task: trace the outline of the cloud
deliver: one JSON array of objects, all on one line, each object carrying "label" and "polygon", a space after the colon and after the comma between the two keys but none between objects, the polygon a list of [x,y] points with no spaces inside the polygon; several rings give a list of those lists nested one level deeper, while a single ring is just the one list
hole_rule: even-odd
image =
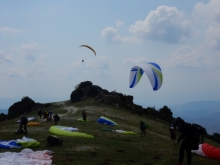
[{"label": "cloud", "polygon": [[203,45],[201,45],[195,48],[191,46],[187,45],[182,45],[184,46],[179,47],[170,57],[168,60],[164,60],[163,62],[165,66],[179,68],[187,68],[191,69],[195,68],[200,69],[208,69],[210,70],[220,68],[219,64],[220,62],[220,57],[219,55],[214,53],[212,54],[210,50],[206,50],[206,47]]},{"label": "cloud", "polygon": [[17,78],[17,77],[21,78],[40,77],[44,77],[45,73],[43,72],[45,72],[42,67],[40,63],[35,63],[33,66],[28,68],[29,69],[21,68],[11,68],[6,71],[5,72],[6,75],[13,78]]},{"label": "cloud", "polygon": [[125,23],[119,20],[117,21],[116,22],[116,26],[117,28],[122,26],[122,25]]},{"label": "cloud", "polygon": [[122,61],[124,62],[122,63],[135,65],[140,64],[147,63],[150,61],[148,59],[144,57],[139,57],[141,58],[127,58]]},{"label": "cloud", "polygon": [[220,51],[220,25],[218,26],[210,26],[206,32],[207,40],[208,44],[213,48],[218,51]]},{"label": "cloud", "polygon": [[136,21],[135,24],[130,26],[130,32],[137,35],[142,38],[147,40],[148,39],[156,40],[171,43],[177,43],[186,38],[187,38],[191,37],[192,33],[189,23],[185,17],[184,19],[184,14],[178,11],[175,7],[159,6],[155,11],[151,11],[145,20]]},{"label": "cloud", "polygon": [[[106,76],[111,74],[111,69],[112,71],[111,65],[108,60],[107,57],[103,56],[101,56],[94,59],[86,60],[83,63],[81,60],[73,63],[68,67],[64,69],[63,68],[61,72],[60,70],[60,74],[66,75],[73,74],[82,75],[86,74],[90,76],[95,75],[99,75]],[[77,70],[77,72],[74,72],[74,70]],[[83,74],[80,73],[83,72]]]},{"label": "cloud", "polygon": [[9,69],[4,73],[8,76],[11,77],[25,77],[25,73],[24,72],[17,69],[11,68]]},{"label": "cloud", "polygon": [[34,61],[36,60],[35,57],[36,52],[44,46],[42,45],[37,43],[31,42],[33,43],[25,44],[21,45],[19,49],[19,50],[21,53],[23,58],[28,59],[26,60]]},{"label": "cloud", "polygon": [[0,27],[0,32],[4,34],[4,35],[9,34],[13,34],[11,33],[15,34],[19,34],[23,32],[24,32],[24,30],[18,29],[7,27]]},{"label": "cloud", "polygon": [[7,53],[3,50],[0,50],[0,63],[9,63],[13,62],[13,59],[11,54],[5,54]]},{"label": "cloud", "polygon": [[113,27],[106,27],[103,31],[102,29],[101,36],[105,38],[109,41],[113,41],[114,36],[118,35],[117,34],[117,29]]},{"label": "cloud", "polygon": [[72,68],[82,68],[90,70],[103,69],[109,69],[110,67],[109,68],[109,63],[106,57],[102,56],[96,58],[95,59],[89,60],[87,60],[83,61],[85,62],[79,61],[75,62],[72,64],[71,65]]},{"label": "cloud", "polygon": [[196,4],[194,8],[193,14],[194,18],[198,21],[206,22],[207,24],[207,20],[209,22],[214,22],[212,23],[216,22],[220,23],[220,12],[219,7],[220,9],[220,1],[218,0],[210,0],[209,3],[205,4],[202,2]]},{"label": "cloud", "polygon": [[106,27],[103,31],[102,29],[101,36],[104,38],[109,42],[114,43],[139,43],[140,41],[140,40],[134,37],[121,37],[123,36],[119,35],[119,32],[118,31],[120,27],[124,24],[122,21],[118,20],[116,23],[115,27],[112,26],[108,27]]},{"label": "cloud", "polygon": [[200,53],[197,49],[193,49],[193,47],[186,45],[179,47],[171,56],[170,59],[170,64],[175,67],[188,67],[195,68],[202,67],[204,64],[202,58],[201,51]]},{"label": "cloud", "polygon": [[205,38],[207,45],[208,45],[215,50],[219,51],[220,49],[220,9],[220,1],[218,0],[210,0],[209,3],[205,4],[201,2],[196,4],[192,15],[194,20],[198,23],[198,29],[202,27],[204,27],[206,28],[205,33],[206,38]]}]

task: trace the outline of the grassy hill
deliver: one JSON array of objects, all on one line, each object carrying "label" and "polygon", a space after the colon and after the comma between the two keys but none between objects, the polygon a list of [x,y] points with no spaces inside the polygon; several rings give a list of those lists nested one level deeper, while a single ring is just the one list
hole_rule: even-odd
[{"label": "grassy hill", "polygon": [[[43,111],[48,110],[52,110],[54,115],[56,113],[60,114],[61,119],[58,124],[60,125],[78,128],[80,132],[90,134],[95,136],[92,139],[76,137],[59,136],[63,141],[63,146],[49,147],[47,145],[47,138],[50,134],[49,129],[54,123],[53,121],[49,122],[38,118],[37,121],[41,122],[41,126],[29,126],[27,137],[35,139],[41,143],[40,147],[36,148],[31,148],[35,151],[40,150],[49,150],[53,151],[53,164],[60,165],[74,164],[75,165],[87,165],[85,164],[94,165],[171,165],[178,161],[178,151],[181,144],[175,144],[170,140],[169,129],[169,124],[159,119],[148,116],[134,114],[127,110],[101,104],[102,105],[97,105],[90,99],[86,99],[86,100],[74,103],[67,101],[56,103],[52,103],[52,106],[42,109]],[[10,140],[22,138],[25,135],[13,134],[18,128],[20,124],[16,123],[17,119],[2,122],[0,128],[1,140]],[[193,154],[192,163],[194,165],[215,165],[219,164],[219,161],[208,159]],[[97,123],[97,120],[101,115],[109,118],[119,124],[119,126],[110,126]],[[145,137],[140,137],[139,124],[142,119],[146,123],[150,126],[147,130],[147,133]],[[132,131],[138,134],[123,134],[112,132],[100,131],[103,128]],[[81,113],[83,109],[86,110],[88,116],[89,122],[80,122],[76,120],[81,117]],[[23,149],[0,149],[0,152],[4,152],[8,151],[15,152],[19,152]],[[219,145],[212,141],[205,139],[206,142],[219,147]],[[34,111],[26,116],[37,116],[37,111]]]}]

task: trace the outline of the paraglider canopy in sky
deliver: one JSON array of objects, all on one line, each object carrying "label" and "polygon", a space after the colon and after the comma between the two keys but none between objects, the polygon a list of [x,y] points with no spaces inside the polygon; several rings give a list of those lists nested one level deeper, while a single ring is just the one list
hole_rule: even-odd
[{"label": "paraglider canopy in sky", "polygon": [[130,72],[130,77],[129,82],[130,88],[132,88],[136,86],[140,80],[144,72],[146,73],[154,91],[159,90],[161,86],[163,81],[163,78],[162,71],[159,65],[153,62],[149,62],[151,63],[141,64],[137,65],[133,67],[132,68]]},{"label": "paraglider canopy in sky", "polygon": [[96,54],[95,50],[91,47],[87,45],[80,45],[80,47],[85,47],[93,51],[95,55],[96,55]]}]

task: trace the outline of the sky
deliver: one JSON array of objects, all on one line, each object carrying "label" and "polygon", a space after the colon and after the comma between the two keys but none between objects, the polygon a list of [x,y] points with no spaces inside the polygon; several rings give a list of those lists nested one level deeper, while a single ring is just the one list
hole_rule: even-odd
[{"label": "sky", "polygon": [[[23,96],[28,96],[36,102],[40,101],[47,102],[69,100],[72,92],[77,84],[85,81],[89,81],[109,91],[113,91],[134,96],[134,103],[146,107],[154,107],[158,109],[166,105],[168,107],[195,101],[219,100],[220,96],[220,9],[220,0],[190,0],[186,1],[176,0],[141,0],[137,1],[131,0],[98,0],[94,1],[88,0],[40,0],[36,1],[22,0],[18,1],[0,0],[0,98],[11,98],[20,100]],[[149,62],[155,62],[162,68],[163,82],[159,90],[154,92],[147,76],[143,75],[139,83],[133,88],[129,88],[129,78],[131,67],[140,64],[145,64]],[[80,47],[83,43],[95,49],[96,55],[88,48]]]}]

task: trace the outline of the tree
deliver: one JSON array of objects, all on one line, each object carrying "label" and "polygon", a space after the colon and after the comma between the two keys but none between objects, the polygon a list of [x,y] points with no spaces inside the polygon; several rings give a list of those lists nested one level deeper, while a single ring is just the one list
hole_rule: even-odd
[{"label": "tree", "polygon": [[166,106],[162,107],[164,108],[159,109],[159,113],[162,119],[168,121],[168,122],[172,122],[173,120],[172,114],[173,116],[173,114],[171,110]]},{"label": "tree", "polygon": [[8,114],[8,119],[11,119],[23,114],[30,112],[31,112],[31,109],[37,104],[34,101],[27,96],[26,96],[22,98],[20,102],[17,102],[13,104],[13,105],[9,107]]}]

